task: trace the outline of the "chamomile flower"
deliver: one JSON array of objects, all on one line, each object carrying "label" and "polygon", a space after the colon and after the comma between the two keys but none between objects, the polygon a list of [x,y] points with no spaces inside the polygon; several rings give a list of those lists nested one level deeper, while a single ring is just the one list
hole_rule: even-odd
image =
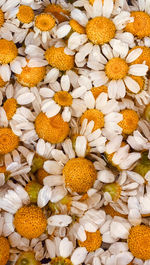
[{"label": "chamomile flower", "polygon": [[[64,239],[58,238],[57,242],[54,238],[54,240],[47,239],[46,241],[46,245],[48,252],[49,256],[51,259],[50,264],[53,265],[58,263],[62,265],[62,264],[69,265],[77,265],[83,263],[87,254],[87,251],[85,247],[78,247],[74,249],[73,244],[67,237],[62,238]],[[54,251],[51,250],[53,249]]]},{"label": "chamomile flower", "polygon": [[[125,27],[126,23],[133,20],[129,12],[122,11],[118,16],[116,16],[112,19],[111,17],[113,9],[113,0],[108,4],[106,0],[103,5],[101,0],[95,0],[92,6],[85,1],[83,10],[84,12],[77,8],[74,8],[71,12],[71,18],[77,22],[83,27],[85,27],[85,33],[82,31],[75,30],[68,39],[68,47],[72,50],[77,49],[88,41],[92,43],[91,46],[92,48],[92,44],[101,45],[108,43],[117,36],[117,30],[121,30]],[[57,36],[62,38],[68,35],[72,27],[69,23],[63,23],[61,29],[61,24],[58,30]],[[124,22],[122,22],[122,18],[124,18]],[[82,1],[81,4],[82,7]]]},{"label": "chamomile flower", "polygon": [[149,24],[150,20],[150,14],[149,1],[147,0],[141,0],[143,1],[138,0],[136,3],[135,1],[132,7],[128,5],[128,11],[129,9],[131,11],[131,15],[134,19],[134,21],[128,23],[125,28],[125,31],[129,32],[134,35],[134,37],[138,39],[143,41],[144,44],[149,46],[150,38],[149,40],[150,30]]},{"label": "chamomile flower", "polygon": [[79,86],[78,88],[74,89],[71,88],[70,80],[68,75],[63,75],[60,80],[60,86],[58,82],[57,83],[57,87],[55,82],[53,85],[50,86],[54,89],[45,88],[41,88],[38,93],[42,96],[43,100],[41,104],[41,110],[45,113],[48,118],[50,118],[58,114],[59,113],[61,113],[62,117],[65,122],[69,122],[71,118],[71,116],[80,117],[82,114],[86,109],[86,107],[84,101],[82,97],[87,90],[86,86]]},{"label": "chamomile flower", "polygon": [[[97,56],[91,59],[89,55],[87,66],[92,69],[90,76],[93,82],[94,86],[108,85],[108,92],[109,98],[114,98],[118,99],[124,97],[126,93],[126,89],[131,92],[136,93],[140,92],[140,87],[139,83],[135,80],[136,76],[145,76],[149,66],[142,64],[135,64],[131,65],[129,64],[141,55],[142,51],[140,48],[135,50],[128,54],[128,48],[126,44],[121,44],[120,40],[114,40],[111,44],[113,48],[107,44],[103,45],[101,54],[99,49],[98,51],[99,57]],[[95,64],[95,60],[97,60],[97,67]],[[135,75],[135,79],[134,78]]]}]

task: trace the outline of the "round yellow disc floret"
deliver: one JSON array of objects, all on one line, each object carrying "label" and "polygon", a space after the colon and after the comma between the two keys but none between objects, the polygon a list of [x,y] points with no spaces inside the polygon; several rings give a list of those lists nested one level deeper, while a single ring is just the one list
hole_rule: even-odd
[{"label": "round yellow disc floret", "polygon": [[102,92],[107,93],[108,92],[108,88],[104,85],[103,85],[99,87],[95,87],[91,88],[91,91],[96,101],[97,98]]},{"label": "round yellow disc floret", "polygon": [[36,175],[38,181],[42,186],[43,184],[43,182],[44,178],[48,176],[49,174],[42,168],[41,168],[37,170]]},{"label": "round yellow disc floret", "polygon": [[71,25],[72,30],[80,34],[85,34],[85,28],[79,24],[76,20],[72,19],[69,21],[70,27]]},{"label": "round yellow disc floret", "polygon": [[116,30],[114,23],[109,19],[105,17],[95,17],[88,22],[86,26],[86,33],[88,38],[92,43],[100,45],[107,43],[113,38],[114,38]]},{"label": "round yellow disc floret", "polygon": [[86,240],[83,242],[79,240],[78,239],[78,243],[80,247],[84,247],[86,248],[88,252],[92,252],[98,249],[99,248],[100,248],[102,241],[102,237],[99,230],[95,231],[97,232],[87,232],[86,230]]},{"label": "round yellow disc floret", "polygon": [[94,126],[93,131],[101,128],[104,127],[104,117],[103,113],[96,109],[90,109],[86,111],[85,111],[81,117],[80,121],[82,125],[83,120],[85,119],[89,120],[87,121],[89,122],[93,120],[94,122]]},{"label": "round yellow disc floret", "polygon": [[44,10],[45,13],[51,13],[59,22],[60,23],[65,21],[68,20],[66,16],[70,14],[69,13],[68,10],[63,9],[60,5],[54,4],[49,4],[49,6],[48,4]]},{"label": "round yellow disc floret", "polygon": [[7,82],[3,81],[3,80],[0,76],[0,87],[4,87],[5,86]]},{"label": "round yellow disc floret", "polygon": [[38,133],[39,138],[41,138],[51,143],[59,143],[61,142],[68,136],[69,132],[69,127],[68,123],[63,120],[61,115],[59,114],[51,118],[48,118],[45,114],[41,112],[37,117],[35,121],[35,128],[37,135]]},{"label": "round yellow disc floret", "polygon": [[16,136],[10,128],[0,128],[0,154],[6,154],[12,151],[16,148],[17,148],[19,143],[19,139],[18,136]]},{"label": "round yellow disc floret", "polygon": [[108,192],[111,196],[112,199],[115,203],[119,198],[121,193],[121,189],[120,185],[116,182],[109,184],[105,184],[103,187],[103,192]]},{"label": "round yellow disc floret", "polygon": [[63,107],[72,105],[72,96],[66,91],[58,91],[60,92],[56,92],[54,96],[54,99],[56,103]]},{"label": "round yellow disc floret", "polygon": [[50,31],[55,25],[55,19],[49,14],[43,14],[45,13],[38,15],[35,20],[35,25],[39,30],[44,31]]},{"label": "round yellow disc floret", "polygon": [[1,28],[4,23],[4,15],[1,9],[0,10],[0,26]]},{"label": "round yellow disc floret", "polygon": [[137,38],[142,38],[150,35],[150,17],[147,13],[140,11],[135,11],[131,12],[131,17],[135,18],[134,19],[134,21],[130,23],[127,24],[125,30],[133,34],[133,35],[139,37]]},{"label": "round yellow disc floret", "polygon": [[41,67],[30,67],[26,66],[22,68],[22,70],[21,74],[16,74],[17,80],[18,82],[24,86],[33,87],[35,86],[43,80],[46,73],[46,69],[45,66]]},{"label": "round yellow disc floret", "polygon": [[139,259],[146,260],[150,259],[150,227],[143,225],[138,225],[131,228],[130,231],[128,238],[128,246],[133,256]]},{"label": "round yellow disc floret", "polygon": [[55,67],[62,71],[64,71],[72,69],[74,66],[74,56],[70,55],[67,55],[64,51],[64,47],[59,47],[57,48],[53,46],[49,48],[48,48],[45,53],[45,57],[49,64],[53,67]]},{"label": "round yellow disc floret", "polygon": [[128,71],[128,66],[124,59],[120,58],[113,58],[109,60],[105,67],[105,72],[108,78],[114,80],[118,80],[123,78],[127,75]]},{"label": "round yellow disc floret", "polygon": [[69,258],[57,257],[53,258],[52,258],[50,262],[50,265],[73,265],[73,264]]},{"label": "round yellow disc floret", "polygon": [[47,221],[45,216],[40,208],[36,206],[25,206],[21,208],[16,212],[14,220],[14,225],[17,231],[20,235],[29,239],[36,238],[40,236],[45,230],[47,225]]},{"label": "round yellow disc floret", "polygon": [[19,256],[19,257],[16,262],[15,265],[41,265],[41,264],[40,262],[36,260],[34,252],[29,251],[27,252],[22,252]]},{"label": "round yellow disc floret", "polygon": [[122,129],[123,133],[127,134],[131,134],[133,131],[137,129],[139,118],[137,113],[133,110],[129,109],[125,109],[120,112],[123,116],[123,120],[118,123],[118,124]]},{"label": "round yellow disc floret", "polygon": [[27,24],[33,21],[34,19],[34,12],[30,6],[22,5],[19,7],[19,12],[17,13],[17,17],[20,22],[23,23]]},{"label": "round yellow disc floret", "polygon": [[14,42],[13,41],[9,41],[4,39],[0,39],[0,63],[3,64],[7,64],[11,62],[17,57],[18,51],[16,46]]},{"label": "round yellow disc floret", "polygon": [[8,261],[9,257],[9,254],[10,248],[8,240],[4,237],[0,237],[0,264],[2,265],[6,265]]},{"label": "round yellow disc floret", "polygon": [[105,206],[104,205],[103,209],[107,215],[110,215],[111,217],[120,216],[120,217],[127,218],[127,215],[122,214],[119,212],[113,209],[115,208],[111,207],[109,204]]},{"label": "round yellow disc floret", "polygon": [[91,161],[84,158],[74,158],[70,160],[69,160],[64,167],[63,172],[63,178],[64,176],[66,186],[72,190],[73,191],[81,194],[87,192],[88,189],[92,187],[95,180],[96,180],[97,174],[97,173],[93,164]]},{"label": "round yellow disc floret", "polygon": [[16,112],[17,108],[17,103],[16,99],[12,98],[8,99],[7,99],[4,104],[3,107],[6,113],[8,121],[9,120],[11,120],[13,116]]},{"label": "round yellow disc floret", "polygon": [[142,49],[143,52],[142,53],[138,58],[131,63],[132,64],[142,64],[144,61],[146,64],[146,66],[147,64],[150,70],[150,49],[149,47],[141,46],[136,46],[130,50],[129,53],[138,48]]}]

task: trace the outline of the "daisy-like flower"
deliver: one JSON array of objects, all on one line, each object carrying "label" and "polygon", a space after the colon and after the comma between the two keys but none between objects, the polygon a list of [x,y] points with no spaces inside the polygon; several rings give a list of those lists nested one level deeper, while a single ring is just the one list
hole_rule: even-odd
[{"label": "daisy-like flower", "polygon": [[150,37],[149,39],[150,31],[150,25],[149,27],[150,21],[150,14],[149,1],[147,0],[141,0],[143,1],[138,0],[137,1],[133,1],[133,6],[131,6],[127,4],[126,7],[131,13],[131,15],[134,19],[134,21],[128,23],[125,28],[125,31],[130,32],[136,39],[137,37],[137,42],[141,41],[142,39],[142,44],[143,44],[149,47],[150,45]]},{"label": "daisy-like flower", "polygon": [[[139,174],[132,171],[122,171],[124,172],[120,173],[119,177],[115,182],[107,184],[104,184],[103,188],[102,189],[104,194],[105,202],[106,206],[109,202],[110,204],[110,206],[114,208],[114,210],[124,215],[127,215],[129,212],[129,210],[127,206],[128,200],[129,197],[130,199],[130,196],[136,196],[138,192],[138,188],[142,185],[144,184],[144,180],[142,176],[139,175]],[[101,179],[101,174],[105,174],[100,172],[98,174],[98,179]]]},{"label": "daisy-like flower", "polygon": [[57,242],[54,238],[54,240],[47,239],[46,241],[46,245],[49,255],[49,256],[51,259],[50,263],[51,265],[59,263],[59,264],[72,265],[77,265],[83,263],[87,254],[87,251],[85,247],[78,247],[74,249],[73,244],[67,237],[65,237],[62,239],[58,238]]},{"label": "daisy-like flower", "polygon": [[[133,21],[132,17],[130,17],[130,13],[125,11],[120,12],[120,14],[112,19],[111,17],[113,9],[113,1],[110,1],[109,4],[105,0],[103,5],[101,0],[95,0],[92,6],[85,0],[84,7],[84,12],[77,8],[75,8],[71,11],[71,15],[72,19],[76,21],[74,24],[78,22],[82,27],[85,27],[85,32],[79,30],[79,24],[77,30],[71,34],[68,40],[68,47],[72,50],[76,49],[85,43],[89,40],[92,44],[91,45],[91,49],[93,44],[102,45],[109,42],[113,39],[118,37],[120,38],[125,36],[121,34],[117,37],[117,31],[122,30],[129,21]],[[60,26],[58,30],[57,36],[61,38],[67,36],[70,31],[72,27],[70,23],[65,23]],[[129,43],[131,39],[129,36]],[[83,5],[81,0],[81,6]],[[122,20],[123,17],[123,22]]]},{"label": "daisy-like flower", "polygon": [[25,58],[18,56],[18,50],[14,42],[13,41],[9,41],[5,39],[0,39],[0,51],[1,49],[0,56],[0,66],[1,64],[0,70],[0,74],[4,82],[5,81],[9,81],[11,76],[11,72],[13,72],[19,74],[20,74],[22,70],[23,69],[21,68],[26,66],[26,62]]},{"label": "daisy-like flower", "polygon": [[50,85],[52,89],[46,88],[40,88],[39,93],[43,99],[42,103],[41,104],[41,110],[45,113],[48,118],[50,118],[62,112],[62,117],[65,122],[69,122],[71,118],[71,116],[80,117],[82,114],[86,109],[86,107],[83,99],[82,98],[88,88],[85,86],[80,86],[72,90],[71,87],[69,76],[66,74],[61,77],[60,82],[60,86],[58,82]]},{"label": "daisy-like flower", "polygon": [[[103,45],[101,54],[99,48],[97,51],[97,56],[94,57],[90,55],[87,64],[88,67],[93,69],[90,75],[95,87],[96,86],[107,85],[108,87],[108,92],[109,98],[114,98],[118,99],[124,97],[126,93],[126,88],[133,93],[137,94],[140,90],[140,85],[136,80],[136,76],[145,76],[148,69],[148,66],[144,64],[136,64],[130,65],[130,63],[134,61],[139,57],[142,52],[142,49],[137,49],[128,54],[128,48],[126,44],[121,44],[122,43],[118,40],[111,41],[112,48],[107,44]],[[95,59],[97,62],[97,66],[95,66]]]}]

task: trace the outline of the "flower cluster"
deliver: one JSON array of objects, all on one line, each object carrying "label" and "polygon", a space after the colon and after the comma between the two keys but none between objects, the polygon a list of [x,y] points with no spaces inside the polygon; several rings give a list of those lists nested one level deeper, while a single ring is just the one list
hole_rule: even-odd
[{"label": "flower cluster", "polygon": [[0,0],[0,7],[0,265],[43,265],[127,265],[131,264],[144,265],[150,265],[150,0],[133,0],[129,2],[125,0],[77,0],[71,1],[53,0]]}]

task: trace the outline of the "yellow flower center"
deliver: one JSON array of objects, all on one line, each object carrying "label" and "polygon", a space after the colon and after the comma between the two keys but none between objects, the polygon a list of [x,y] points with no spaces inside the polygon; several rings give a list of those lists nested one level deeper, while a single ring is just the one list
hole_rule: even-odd
[{"label": "yellow flower center", "polygon": [[0,154],[6,154],[12,151],[16,148],[17,148],[19,143],[19,139],[18,136],[16,136],[10,128],[0,128]]},{"label": "yellow flower center", "polygon": [[99,87],[95,87],[91,88],[91,91],[96,101],[97,98],[102,92],[107,93],[108,92],[108,88],[105,86],[103,85]]},{"label": "yellow flower center", "polygon": [[67,106],[71,106],[72,104],[72,97],[68,92],[64,91],[58,91],[60,92],[56,92],[54,96],[54,99],[56,103],[63,107]]},{"label": "yellow flower center", "polygon": [[105,17],[95,17],[88,22],[86,26],[86,30],[87,36],[90,41],[95,44],[101,45],[105,43],[107,43],[112,39],[114,38],[116,30],[114,23],[109,19]]},{"label": "yellow flower center", "polygon": [[86,111],[85,111],[83,115],[81,116],[80,121],[82,125],[83,120],[85,119],[89,120],[87,121],[89,122],[93,120],[94,122],[94,126],[93,131],[101,128],[104,127],[104,117],[103,113],[96,109],[90,109]]},{"label": "yellow flower center", "polygon": [[115,202],[120,198],[121,190],[121,188],[119,184],[115,182],[116,183],[106,184],[103,186],[103,192],[108,192],[111,196],[112,200]]},{"label": "yellow flower center", "polygon": [[60,5],[54,4],[51,4],[47,5],[44,11],[46,13],[51,13],[59,22],[60,23],[65,21],[68,20],[66,16],[67,15],[69,15],[69,12],[61,7]]},{"label": "yellow flower center", "polygon": [[38,262],[35,258],[35,256],[33,252],[22,252],[19,256],[19,257],[16,262],[15,265],[32,265],[30,264],[35,265],[40,265],[39,260]]},{"label": "yellow flower center", "polygon": [[122,79],[123,78],[127,75],[128,71],[128,66],[124,59],[118,58],[113,58],[111,59],[107,62],[107,63],[105,67],[105,72],[109,79],[116,80]]},{"label": "yellow flower center", "polygon": [[19,12],[17,13],[17,17],[20,22],[23,23],[27,24],[33,21],[34,19],[34,12],[30,6],[22,5],[19,7]]},{"label": "yellow flower center", "polygon": [[122,128],[123,132],[123,133],[127,134],[131,134],[133,131],[137,129],[139,118],[137,113],[133,110],[129,109],[125,109],[120,112],[123,116],[123,120],[118,123],[118,125]]},{"label": "yellow flower center", "polygon": [[37,170],[36,175],[38,181],[42,186],[43,184],[43,179],[48,176],[48,173],[42,168],[41,168]]},{"label": "yellow flower center", "polygon": [[73,265],[70,259],[61,257],[54,257],[56,258],[52,258],[50,262],[50,265]]},{"label": "yellow flower center", "polygon": [[78,239],[78,243],[80,247],[84,247],[86,248],[88,252],[92,252],[98,249],[99,248],[100,248],[102,241],[102,237],[99,230],[95,231],[97,232],[87,232],[86,230],[86,240],[83,242],[79,240]]},{"label": "yellow flower center", "polygon": [[8,240],[4,237],[0,237],[0,264],[2,265],[6,265],[8,261],[9,257],[9,254],[10,248]]},{"label": "yellow flower center", "polygon": [[45,13],[38,15],[35,20],[35,26],[42,31],[50,31],[55,25],[55,19],[49,14],[43,14]]},{"label": "yellow flower center", "polygon": [[47,225],[47,221],[45,216],[40,208],[36,206],[25,206],[21,208],[20,208],[15,215],[14,221],[14,225],[17,231],[20,235],[29,239],[36,238],[40,236],[45,230]]},{"label": "yellow flower center", "polygon": [[150,35],[150,17],[147,13],[140,11],[133,11],[135,12],[131,12],[131,17],[135,18],[134,19],[134,22],[128,23],[126,26],[125,30],[132,33],[133,35],[139,37],[137,38],[142,38]]},{"label": "yellow flower center", "polygon": [[95,180],[96,180],[97,174],[97,173],[92,162],[91,161],[84,158],[76,158],[69,160],[64,167],[63,172],[63,178],[64,176],[66,186],[71,189],[71,190],[81,194],[87,192],[88,189],[92,187]]},{"label": "yellow flower center", "polygon": [[130,50],[129,53],[138,48],[142,49],[143,51],[141,55],[135,60],[131,63],[131,65],[134,64],[142,64],[145,60],[146,66],[147,64],[150,70],[150,49],[149,47],[141,46],[136,46]]},{"label": "yellow flower center", "polygon": [[134,257],[138,258],[139,259],[146,260],[150,259],[150,227],[148,226],[142,225],[138,225],[131,228],[130,231],[128,239],[128,246],[130,250]]},{"label": "yellow flower center", "polygon": [[67,55],[64,51],[64,47],[61,47],[57,48],[53,46],[49,48],[48,48],[45,53],[45,57],[49,64],[53,67],[55,67],[62,71],[64,71],[72,69],[74,66],[74,56],[70,55]]},{"label": "yellow flower center", "polygon": [[0,26],[1,28],[4,23],[4,15],[1,9],[0,10]]},{"label": "yellow flower center", "polygon": [[61,114],[57,114],[57,115],[51,118],[48,118],[45,114],[41,112],[37,117],[35,121],[35,128],[37,135],[38,133],[39,138],[41,138],[51,143],[59,143],[61,142],[68,136],[69,132],[69,124],[63,120]]},{"label": "yellow flower center", "polygon": [[112,217],[119,216],[125,218],[127,218],[127,215],[122,214],[114,210],[113,206],[112,208],[109,204],[105,206],[104,205],[103,209],[107,215],[110,215]]},{"label": "yellow flower center", "polygon": [[12,98],[8,99],[7,99],[4,104],[3,107],[6,113],[8,121],[9,120],[11,120],[13,116],[16,112],[17,108],[17,103],[16,99]]},{"label": "yellow flower center", "polygon": [[72,30],[80,34],[85,34],[85,28],[79,24],[76,20],[72,19],[69,21],[70,27],[71,25]]},{"label": "yellow flower center", "polygon": [[7,83],[8,82],[4,82],[2,78],[0,76],[0,87],[4,87]]},{"label": "yellow flower center", "polygon": [[17,57],[18,51],[16,46],[13,41],[9,41],[4,39],[0,39],[0,63],[3,64],[7,64],[11,62]]},{"label": "yellow flower center", "polygon": [[33,87],[35,86],[43,80],[46,73],[46,68],[45,66],[41,67],[30,67],[26,66],[22,68],[22,70],[21,74],[16,74],[17,80],[18,82],[24,86]]}]

